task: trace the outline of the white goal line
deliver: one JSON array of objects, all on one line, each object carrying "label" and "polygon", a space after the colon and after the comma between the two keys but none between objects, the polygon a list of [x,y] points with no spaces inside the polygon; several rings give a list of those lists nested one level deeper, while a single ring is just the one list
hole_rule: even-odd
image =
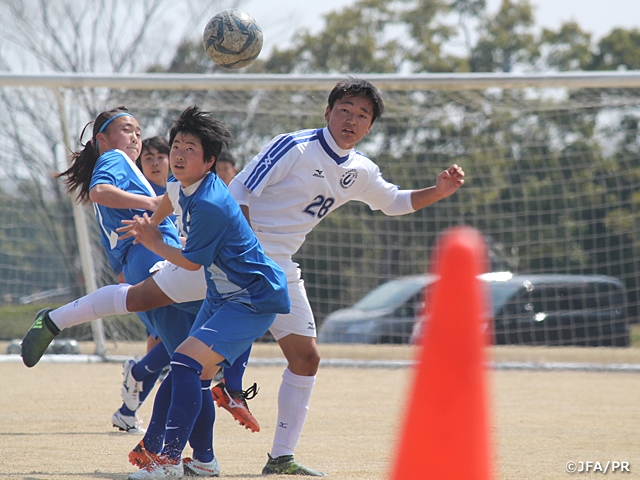
[{"label": "white goal line", "polygon": [[[615,372],[640,373],[640,364],[604,364],[584,362],[488,362],[487,367],[493,370],[552,371]],[[342,359],[322,359],[320,363],[321,367],[358,368],[373,369],[397,369],[413,367],[417,362],[409,360],[364,360]],[[123,355],[111,356],[88,355],[58,354],[54,355],[44,355],[38,363],[121,363],[132,357]],[[286,358],[258,358],[249,358],[249,366],[287,366]],[[22,362],[21,356],[16,354],[0,355],[0,363]]]}]

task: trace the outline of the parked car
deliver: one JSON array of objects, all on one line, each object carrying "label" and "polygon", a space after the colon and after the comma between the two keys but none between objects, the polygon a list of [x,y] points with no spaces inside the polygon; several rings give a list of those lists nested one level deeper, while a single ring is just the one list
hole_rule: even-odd
[{"label": "parked car", "polygon": [[[532,274],[514,275],[508,272],[495,272],[479,276],[488,289],[493,319],[495,344],[618,346],[628,346],[630,342],[629,322],[626,313],[626,295],[623,283],[612,277],[597,275]],[[318,341],[328,343],[408,343],[423,307],[424,289],[436,280],[431,274],[396,278],[377,287],[351,307],[336,311],[326,317],[319,329]]]},{"label": "parked car", "polygon": [[429,274],[400,277],[389,281],[372,290],[351,307],[338,310],[328,315],[321,324],[318,331],[318,341],[328,343],[367,343],[371,344],[386,343],[408,343],[416,320],[423,307],[423,293],[425,288],[437,278]]}]

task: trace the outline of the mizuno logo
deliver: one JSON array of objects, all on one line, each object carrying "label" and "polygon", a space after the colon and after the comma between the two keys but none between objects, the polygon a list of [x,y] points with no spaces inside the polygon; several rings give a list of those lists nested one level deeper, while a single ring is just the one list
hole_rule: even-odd
[{"label": "mizuno logo", "polygon": [[288,423],[283,422],[279,422],[278,427],[286,429],[288,428]]},{"label": "mizuno logo", "polygon": [[314,177],[321,178],[325,178],[323,174],[323,170],[317,169],[316,169],[314,174],[313,175]]},{"label": "mizuno logo", "polygon": [[315,323],[313,322],[308,322],[308,326],[307,329],[311,330],[315,330]]}]

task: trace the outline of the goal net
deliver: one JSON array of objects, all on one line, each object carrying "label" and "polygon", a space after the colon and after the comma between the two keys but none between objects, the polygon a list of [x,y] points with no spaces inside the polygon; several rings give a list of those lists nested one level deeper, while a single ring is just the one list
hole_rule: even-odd
[{"label": "goal net", "polygon": [[[354,201],[332,213],[310,234],[297,256],[318,326],[336,311],[354,304],[375,288],[395,278],[425,274],[438,236],[447,228],[461,224],[472,225],[483,234],[489,247],[491,272],[510,272],[515,276],[533,276],[522,292],[507,300],[500,313],[507,343],[543,345],[628,345],[637,318],[640,299],[640,197],[636,187],[640,179],[640,75],[628,71],[585,74],[525,75],[362,75],[381,89],[387,110],[357,148],[379,165],[384,178],[406,190],[432,186],[439,172],[456,162],[466,171],[466,184],[453,196],[408,216],[388,217]],[[125,104],[139,120],[145,137],[167,133],[170,123],[186,106],[197,104],[226,122],[236,139],[232,152],[241,169],[275,134],[323,126],[327,94],[342,75],[150,75],[123,76],[63,75],[37,76],[0,75],[2,130],[0,134],[0,304],[9,311],[64,303],[91,289],[90,274],[97,287],[115,281],[97,241],[98,233],[91,208],[77,208],[52,173],[65,167],[69,149],[77,149],[80,130],[102,110]],[[408,287],[374,296],[376,308],[390,309],[366,314],[368,318],[404,319],[404,328],[384,327],[379,336],[371,323],[355,322],[330,341],[408,342],[413,315],[420,309],[421,295],[410,296]],[[111,341],[141,340],[145,332],[135,316],[103,319],[107,349]],[[88,327],[72,331],[76,339],[92,339],[96,332]],[[86,246],[77,222],[84,215]],[[587,349],[610,352],[609,361],[617,359],[614,349]],[[553,334],[552,316],[560,331]],[[452,301],[463,300],[451,291]]]}]

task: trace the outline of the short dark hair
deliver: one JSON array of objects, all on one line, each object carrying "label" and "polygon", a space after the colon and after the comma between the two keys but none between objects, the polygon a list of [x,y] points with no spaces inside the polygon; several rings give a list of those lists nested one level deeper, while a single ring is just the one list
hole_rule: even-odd
[{"label": "short dark hair", "polygon": [[[205,162],[210,159],[217,159],[223,149],[228,147],[233,141],[231,134],[223,122],[213,118],[210,112],[203,111],[196,105],[186,108],[177,119],[175,119],[169,134],[169,143],[171,146],[178,133],[187,134],[191,134],[200,140],[203,148]],[[211,168],[213,172],[215,165],[215,160]]]},{"label": "short dark hair", "polygon": [[383,99],[377,88],[372,84],[365,80],[352,77],[349,77],[345,80],[338,82],[329,94],[328,101],[329,108],[333,109],[334,104],[339,100],[346,96],[355,96],[368,98],[372,103],[373,107],[372,124],[383,114],[385,108]]},{"label": "short dark hair", "polygon": [[170,151],[169,143],[165,137],[159,135],[157,136],[147,138],[142,140],[142,146],[140,154],[136,162],[138,168],[142,169],[141,162],[142,157],[145,152],[150,152],[150,148],[155,148],[160,154],[169,155]]},{"label": "short dark hair", "polygon": [[219,155],[217,158],[218,163],[219,162],[225,162],[230,163],[234,168],[236,164],[236,161],[233,155],[227,150],[223,150]]}]

